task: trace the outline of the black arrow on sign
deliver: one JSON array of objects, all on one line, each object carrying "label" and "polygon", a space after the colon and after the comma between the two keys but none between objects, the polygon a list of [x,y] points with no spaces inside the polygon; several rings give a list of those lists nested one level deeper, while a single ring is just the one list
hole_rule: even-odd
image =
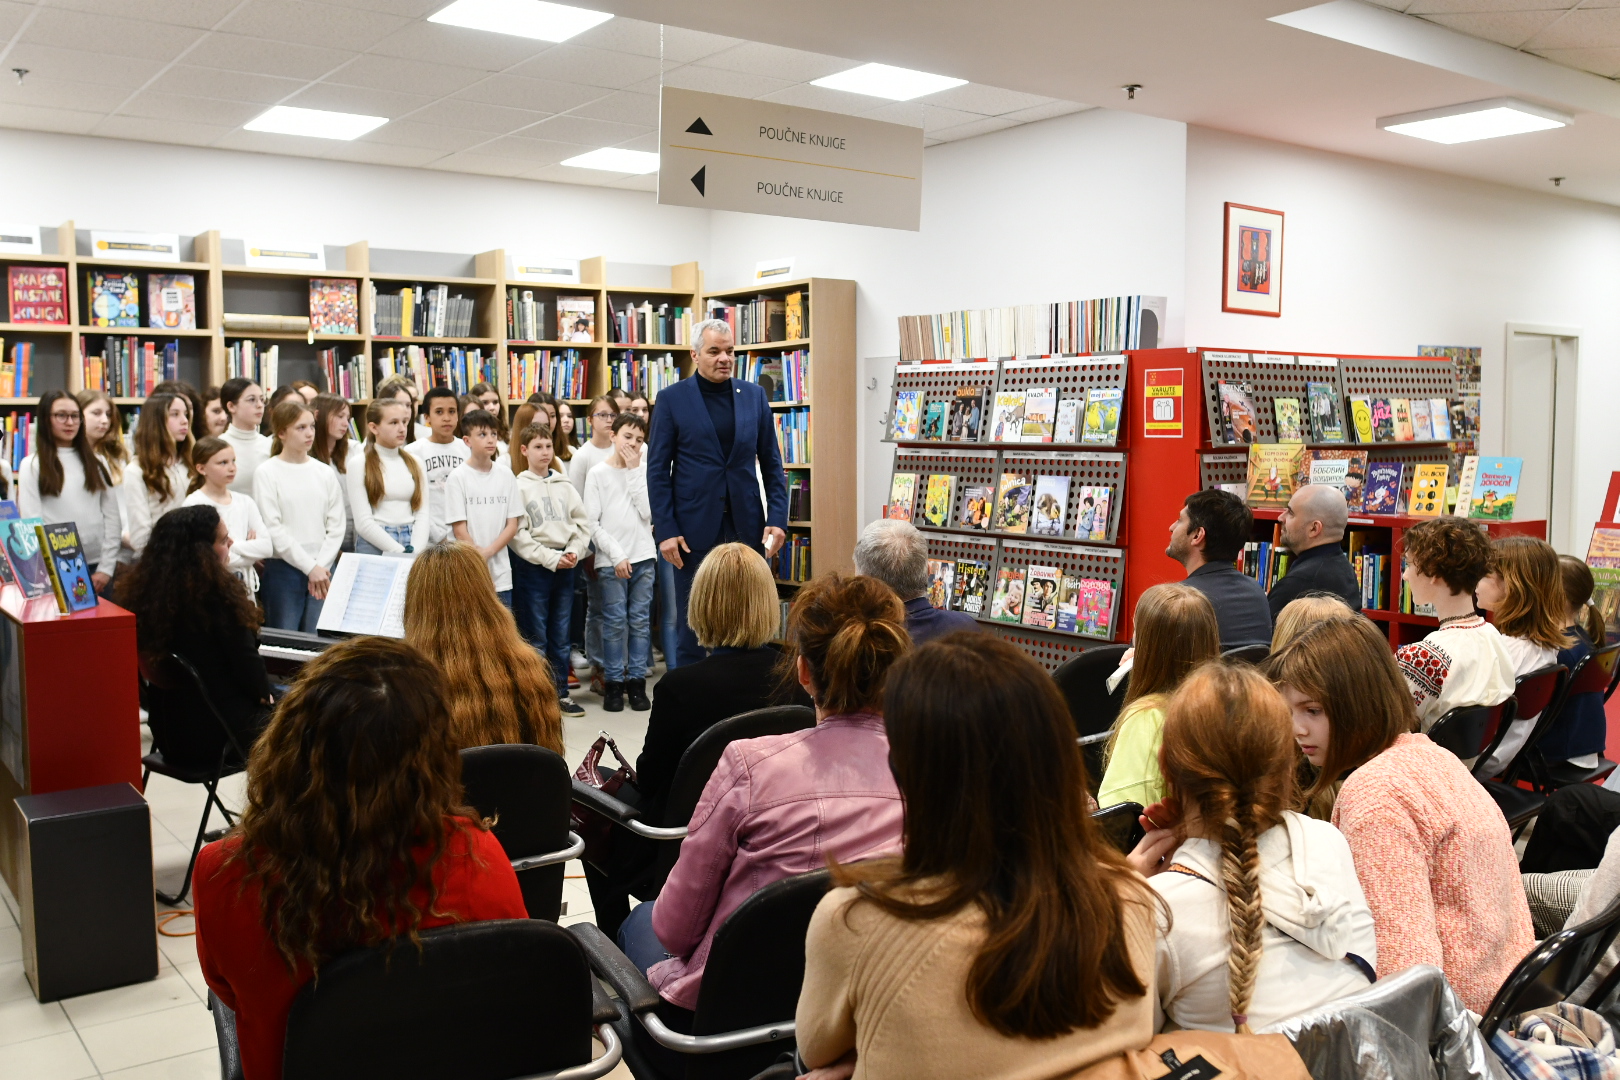
[{"label": "black arrow on sign", "polygon": [[712,135],[712,132],[700,116],[685,130],[689,133],[693,133],[703,135]]},{"label": "black arrow on sign", "polygon": [[706,166],[702,167],[690,178],[692,183],[702,196],[706,196],[705,186],[706,182]]}]

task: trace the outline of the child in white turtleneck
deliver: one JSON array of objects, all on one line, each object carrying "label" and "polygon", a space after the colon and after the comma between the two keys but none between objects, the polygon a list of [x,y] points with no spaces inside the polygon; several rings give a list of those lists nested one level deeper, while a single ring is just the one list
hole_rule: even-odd
[{"label": "child in white turtleneck", "polygon": [[121,519],[115,488],[108,472],[95,455],[83,426],[81,408],[75,398],[64,391],[50,390],[42,395],[36,411],[37,450],[23,461],[18,482],[17,499],[22,517],[41,517],[46,524],[73,522],[77,527],[80,545],[98,592],[106,587],[116,561],[121,533]]},{"label": "child in white turtleneck", "polygon": [[421,551],[429,541],[430,509],[423,469],[416,457],[403,448],[411,432],[411,407],[400,399],[374,399],[368,406],[365,418],[367,433],[365,448],[352,456],[346,471],[346,485],[355,528],[356,552],[368,554],[390,554]]},{"label": "child in white turtleneck", "polygon": [[260,431],[265,407],[264,390],[250,379],[236,378],[225,382],[220,389],[220,402],[230,420],[221,436],[234,449],[237,466],[236,479],[229,484],[230,491],[251,496],[253,476],[259,465],[270,458],[271,439]]}]

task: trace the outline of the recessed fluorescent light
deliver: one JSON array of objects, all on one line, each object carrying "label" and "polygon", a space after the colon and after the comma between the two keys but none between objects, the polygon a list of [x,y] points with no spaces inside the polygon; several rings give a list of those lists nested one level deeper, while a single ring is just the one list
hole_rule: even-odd
[{"label": "recessed fluorescent light", "polygon": [[552,42],[561,42],[612,18],[612,14],[537,0],[457,0],[429,17],[428,21]]},{"label": "recessed fluorescent light", "polygon": [[564,160],[561,164],[572,167],[633,174],[644,174],[658,171],[660,156],[656,153],[616,148],[602,148]]},{"label": "recessed fluorescent light", "polygon": [[876,63],[868,63],[837,74],[814,80],[811,85],[900,101],[908,100],[965,84],[967,80],[954,78]]},{"label": "recessed fluorescent light", "polygon": [[1454,144],[1563,127],[1573,122],[1573,117],[1548,108],[1509,98],[1497,98],[1382,118],[1377,121],[1378,128],[1442,144]]},{"label": "recessed fluorescent light", "polygon": [[246,130],[286,134],[347,141],[352,140],[387,123],[389,118],[350,113],[283,106],[275,106],[244,125]]}]

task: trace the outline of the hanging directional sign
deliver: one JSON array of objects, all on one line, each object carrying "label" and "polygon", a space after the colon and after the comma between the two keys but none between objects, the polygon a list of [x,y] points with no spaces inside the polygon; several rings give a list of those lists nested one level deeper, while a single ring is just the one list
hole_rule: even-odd
[{"label": "hanging directional sign", "polygon": [[923,140],[922,129],[769,102],[663,87],[661,99],[661,136],[658,199],[660,203],[915,230],[919,229]]}]

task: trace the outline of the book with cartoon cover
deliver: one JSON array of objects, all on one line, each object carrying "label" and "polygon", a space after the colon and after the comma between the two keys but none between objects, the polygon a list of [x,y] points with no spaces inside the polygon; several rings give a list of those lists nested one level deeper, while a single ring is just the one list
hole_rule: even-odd
[{"label": "book with cartoon cover", "polygon": [[358,334],[358,297],[357,282],[353,280],[312,278],[309,284],[310,330],[316,334]]},{"label": "book with cartoon cover", "polygon": [[52,592],[52,582],[46,562],[46,553],[42,550],[36,526],[43,526],[43,519],[38,517],[0,520],[0,535],[3,539],[5,556],[10,566],[14,580],[28,598],[34,598]]},{"label": "book with cartoon cover", "polygon": [[1472,519],[1511,521],[1514,516],[1517,493],[1524,459],[1516,457],[1481,457],[1476,474],[1468,516]]},{"label": "book with cartoon cover", "polygon": [[990,431],[989,441],[1000,443],[1017,443],[1022,441],[1022,430],[1024,414],[1024,394],[1020,391],[997,393]]},{"label": "book with cartoon cover", "polygon": [[917,474],[907,473],[896,473],[891,483],[891,493],[885,516],[891,519],[907,521],[912,520],[917,478]]},{"label": "book with cartoon cover", "polygon": [[1304,442],[1301,404],[1299,399],[1290,397],[1278,397],[1273,399],[1273,408],[1277,442]]},{"label": "book with cartoon cover", "polygon": [[148,325],[153,328],[168,329],[196,329],[196,317],[194,276],[190,274],[152,274],[147,275],[148,299]]},{"label": "book with cartoon cover", "polygon": [[1024,599],[1023,625],[1050,630],[1055,624],[1056,597],[1059,573],[1057,567],[1030,565],[1027,570]]},{"label": "book with cartoon cover", "polygon": [[1259,441],[1258,414],[1249,387],[1245,384],[1219,382],[1218,390],[1225,440],[1229,444],[1251,444]]},{"label": "book with cartoon cover", "polygon": [[945,610],[949,608],[955,585],[956,563],[951,560],[939,560],[931,559],[927,561],[928,584],[927,597],[931,605],[937,609]]},{"label": "book with cartoon cover", "polygon": [[1114,444],[1117,440],[1123,392],[1120,387],[1092,387],[1087,394],[1082,442],[1088,444]]},{"label": "book with cartoon cover", "polygon": [[1114,592],[1112,585],[1105,581],[1090,578],[1081,580],[1080,589],[1078,619],[1079,633],[1106,638],[1111,636],[1111,622]]},{"label": "book with cartoon cover", "polygon": [[1375,441],[1373,424],[1371,399],[1367,397],[1351,397],[1349,401],[1352,426],[1356,436],[1356,441],[1363,444],[1369,444]]},{"label": "book with cartoon cover", "polygon": [[1371,420],[1374,442],[1382,443],[1395,441],[1394,413],[1391,400],[1387,398],[1377,397],[1370,399]]},{"label": "book with cartoon cover", "polygon": [[943,401],[928,401],[924,410],[924,417],[922,421],[920,439],[934,441],[943,441],[945,434],[947,404]]},{"label": "book with cartoon cover", "polygon": [[917,438],[921,420],[921,408],[923,392],[916,390],[902,390],[897,392],[895,404],[890,426],[890,438],[897,440],[913,440]]},{"label": "book with cartoon cover", "polygon": [[52,577],[59,609],[63,614],[94,609],[98,603],[88,567],[83,555],[75,522],[46,524],[39,529],[51,559]]},{"label": "book with cartoon cover", "polygon": [[1402,487],[1404,465],[1397,462],[1372,462],[1368,465],[1366,488],[1362,511],[1369,514],[1396,514]]},{"label": "book with cartoon cover", "polygon": [[136,273],[94,270],[86,273],[91,325],[95,327],[140,327],[139,304],[140,290]]},{"label": "book with cartoon cover", "polygon": [[1251,508],[1271,508],[1280,509],[1286,507],[1296,488],[1306,457],[1306,447],[1302,444],[1279,443],[1273,444],[1254,443],[1249,448],[1247,503]]},{"label": "book with cartoon cover", "polygon": [[1414,517],[1438,517],[1444,512],[1446,491],[1449,469],[1448,464],[1420,463],[1415,468],[1407,513]]},{"label": "book with cartoon cover", "polygon": [[1022,617],[1024,581],[1023,571],[1003,566],[998,572],[995,592],[991,603],[990,618],[995,621],[1019,623]]},{"label": "book with cartoon cover", "polygon": [[1326,484],[1338,488],[1345,496],[1348,509],[1353,512],[1360,512],[1364,501],[1368,458],[1367,451],[1360,449],[1311,449],[1305,465],[1305,475],[1301,482]]},{"label": "book with cartoon cover", "polygon": [[989,529],[994,501],[994,489],[988,485],[965,485],[962,492],[962,510],[959,522],[960,528],[984,531]]},{"label": "book with cartoon cover", "polygon": [[1008,472],[1001,475],[996,506],[992,526],[999,531],[1013,533],[1026,533],[1029,527],[1033,495],[1033,485],[1024,473]]},{"label": "book with cartoon cover", "polygon": [[955,476],[950,474],[934,474],[929,476],[925,492],[924,519],[928,525],[936,527],[945,527],[949,524],[954,492]]},{"label": "book with cartoon cover", "polygon": [[963,559],[956,562],[955,596],[951,607],[976,618],[983,617],[988,596],[989,565],[983,561]]},{"label": "book with cartoon cover", "polygon": [[1037,477],[1031,523],[1029,532],[1036,535],[1062,537],[1064,531],[1070,480],[1068,476],[1042,475]]}]

